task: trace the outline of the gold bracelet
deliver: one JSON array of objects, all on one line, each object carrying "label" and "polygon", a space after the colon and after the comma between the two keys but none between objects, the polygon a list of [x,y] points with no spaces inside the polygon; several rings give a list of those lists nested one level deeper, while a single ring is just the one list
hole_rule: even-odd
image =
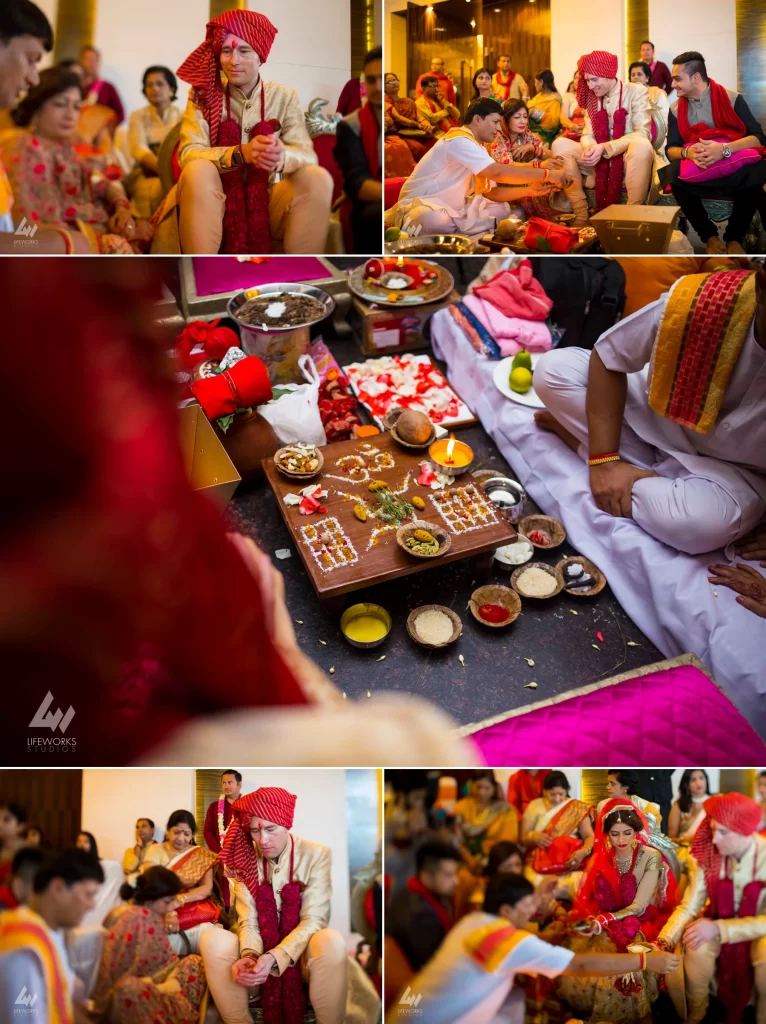
[{"label": "gold bracelet", "polygon": [[620,462],[621,460],[620,455],[613,455],[609,456],[599,457],[586,460],[589,467],[604,465],[606,464]]}]

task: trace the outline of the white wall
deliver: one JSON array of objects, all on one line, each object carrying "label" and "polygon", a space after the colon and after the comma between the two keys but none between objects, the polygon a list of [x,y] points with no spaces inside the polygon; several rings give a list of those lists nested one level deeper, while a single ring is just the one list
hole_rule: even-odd
[{"label": "white wall", "polygon": [[[83,774],[82,827],[96,835],[101,856],[105,859],[121,859],[123,852],[133,841],[135,820],[139,817],[150,817],[158,827],[156,837],[162,839],[167,818],[175,809],[187,809],[194,813],[194,769],[84,769]],[[347,936],[349,932],[350,899],[344,769],[242,769],[244,793],[262,786],[280,786],[298,795],[293,833],[331,847],[333,894],[330,926]],[[378,798],[374,776],[370,773],[370,800],[377,804]]]},{"label": "white wall", "polygon": [[596,50],[603,50],[617,55],[619,59],[618,76],[624,77],[626,70],[624,55],[625,15],[623,0],[603,0],[597,5],[582,5],[569,0],[551,0],[551,65],[557,85],[563,92],[571,79],[581,55]]},{"label": "white wall", "polygon": [[[687,50],[696,50],[705,57],[709,76],[726,87],[736,90],[737,84],[736,0],[649,0],[649,37],[654,44],[656,57],[671,67],[675,56]],[[639,59],[638,53],[633,59]]]},{"label": "white wall", "polygon": [[[46,15],[54,31],[55,37],[56,21],[56,14],[58,6],[58,0],[35,0],[36,4]],[[53,62],[53,52],[46,54],[40,65],[41,69],[51,66]]]}]

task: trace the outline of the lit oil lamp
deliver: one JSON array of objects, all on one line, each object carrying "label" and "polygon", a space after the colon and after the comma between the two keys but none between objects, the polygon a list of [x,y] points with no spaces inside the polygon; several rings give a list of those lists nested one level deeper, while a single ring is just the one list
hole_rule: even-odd
[{"label": "lit oil lamp", "polygon": [[403,271],[405,265],[404,256],[399,256],[396,262],[396,266],[398,270]]},{"label": "lit oil lamp", "polygon": [[454,435],[450,435],[449,440],[444,439],[434,442],[429,448],[429,456],[437,465],[452,476],[456,476],[466,472],[472,464],[474,459],[474,454],[470,446],[463,442],[455,439]]}]

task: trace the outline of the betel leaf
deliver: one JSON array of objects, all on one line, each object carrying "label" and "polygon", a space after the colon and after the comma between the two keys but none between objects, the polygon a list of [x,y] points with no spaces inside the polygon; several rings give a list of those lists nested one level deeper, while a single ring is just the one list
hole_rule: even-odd
[{"label": "betel leaf", "polygon": [[216,420],[216,424],[225,435],[232,424],[235,416],[244,413],[251,413],[253,408],[239,408],[233,413],[220,417]]},{"label": "betel leaf", "polygon": [[535,241],[536,247],[538,251],[543,252],[552,252],[553,250],[551,245],[549,241],[545,238],[542,235],[538,234]]}]

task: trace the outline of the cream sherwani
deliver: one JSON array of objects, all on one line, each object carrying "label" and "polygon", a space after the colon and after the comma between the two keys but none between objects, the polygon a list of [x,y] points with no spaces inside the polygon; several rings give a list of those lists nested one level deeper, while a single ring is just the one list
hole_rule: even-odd
[{"label": "cream sherwani", "polygon": [[[642,85],[617,81],[603,100],[603,106],[608,115],[610,140],[604,144],[604,158],[610,159],[618,155],[624,155],[624,173],[629,205],[640,205],[646,202],[650,186],[654,155],[651,140],[651,111],[648,90]],[[580,217],[587,217],[587,205],[583,185],[583,178],[593,176],[594,168],[584,166],[581,162],[582,151],[596,144],[590,117],[586,110],[583,134],[579,142],[560,137],[553,141],[552,152],[564,159],[565,169],[573,176],[574,182],[565,192],[575,213]],[[614,115],[622,106],[626,111],[625,135],[614,140]]]},{"label": "cream sherwani", "polygon": [[[755,968],[755,986],[757,993],[757,1024],[766,1023],[766,886],[761,890],[757,916],[716,920],[721,936],[695,950],[684,948],[684,962],[689,1016],[702,1020],[707,1010],[710,985],[716,971],[716,963],[723,943],[751,941],[751,958]],[[680,903],[658,936],[674,948],[681,938],[686,927],[701,916],[708,898],[705,876],[696,861],[690,856],[688,863],[690,882]],[[745,885],[754,880],[766,883],[766,838],[756,834],[751,845],[739,861],[724,857],[719,877],[725,878],[727,869],[734,885],[735,908],[739,907]]]}]

